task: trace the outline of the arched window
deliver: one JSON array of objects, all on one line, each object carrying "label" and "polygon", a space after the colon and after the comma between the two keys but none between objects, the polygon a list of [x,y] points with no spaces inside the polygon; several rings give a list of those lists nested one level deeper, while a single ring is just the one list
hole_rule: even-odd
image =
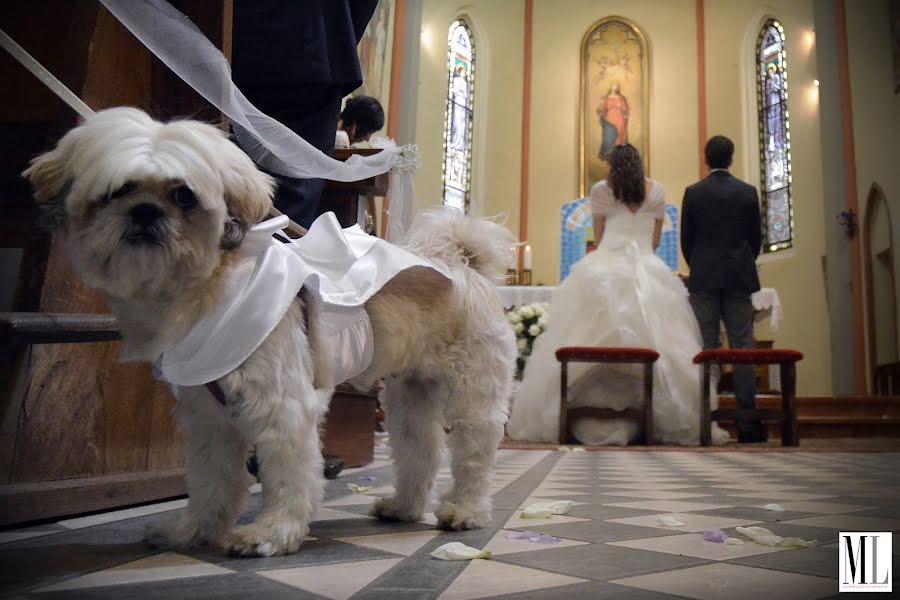
[{"label": "arched window", "polygon": [[784,32],[781,23],[771,18],[764,25],[758,37],[756,51],[757,92],[759,120],[761,194],[763,225],[763,252],[772,252],[791,247],[793,242],[793,217],[791,187],[791,151],[789,122],[786,53]]},{"label": "arched window", "polygon": [[471,190],[472,138],[475,51],[470,28],[463,19],[459,19],[450,24],[448,40],[448,93],[446,107],[444,138],[443,184],[443,204],[468,212]]}]

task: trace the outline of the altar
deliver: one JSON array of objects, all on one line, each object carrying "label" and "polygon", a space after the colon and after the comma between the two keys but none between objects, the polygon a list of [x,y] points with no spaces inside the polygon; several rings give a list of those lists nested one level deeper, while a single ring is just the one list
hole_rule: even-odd
[{"label": "altar", "polygon": [[[498,286],[503,308],[508,309],[529,304],[551,302],[556,286]],[[751,295],[751,299],[754,310],[754,323],[768,320],[772,331],[776,330],[783,316],[783,312],[779,296],[775,288],[763,288]]]}]

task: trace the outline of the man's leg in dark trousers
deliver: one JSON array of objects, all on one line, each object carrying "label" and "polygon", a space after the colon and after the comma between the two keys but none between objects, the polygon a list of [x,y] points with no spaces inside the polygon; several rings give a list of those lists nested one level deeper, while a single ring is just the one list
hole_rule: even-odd
[{"label": "man's leg in dark trousers", "polygon": [[[335,86],[320,84],[306,84],[304,85],[267,87],[263,86],[251,87],[244,91],[254,104],[264,112],[282,123],[289,129],[326,154],[333,155],[335,138],[342,100],[340,90]],[[277,181],[274,203],[275,208],[307,229],[319,214],[317,207],[326,181],[319,179],[299,179],[269,172]]]},{"label": "man's leg in dark trousers", "polygon": [[[753,329],[753,309],[751,299],[749,294],[735,292],[725,292],[722,298],[723,317],[730,348],[754,348]],[[755,375],[752,365],[736,365],[734,375],[736,400],[741,409],[751,410],[756,408],[755,399]],[[764,441],[768,438],[765,425],[757,421],[756,422],[738,423],[739,441]]]},{"label": "man's leg in dark trousers", "polygon": [[[692,292],[689,299],[700,329],[704,349],[713,349],[721,346],[720,326],[721,314],[721,290],[716,290]],[[711,372],[713,389],[717,386],[721,372],[719,365],[712,365]]]},{"label": "man's leg in dark trousers", "polygon": [[722,294],[721,290],[704,291],[692,292],[689,297],[690,302],[699,325],[704,349],[712,349],[721,347],[720,327],[721,317],[721,300]]}]

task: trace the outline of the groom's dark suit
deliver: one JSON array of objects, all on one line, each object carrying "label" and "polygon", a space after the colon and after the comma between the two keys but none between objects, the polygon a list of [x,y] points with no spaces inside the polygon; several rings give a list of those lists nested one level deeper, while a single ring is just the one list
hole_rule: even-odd
[{"label": "groom's dark suit", "polygon": [[[759,204],[756,189],[734,177],[726,169],[713,170],[705,179],[686,189],[682,206],[681,238],[682,250],[690,269],[689,283],[690,300],[699,324],[705,349],[720,347],[720,321],[724,321],[731,348],[753,347],[752,323],[753,311],[750,295],[760,289],[755,260],[761,248],[761,228]],[[735,368],[735,393],[741,409],[755,408],[755,384],[752,366],[740,365]],[[740,441],[762,441],[766,436],[762,423],[737,423]]]}]

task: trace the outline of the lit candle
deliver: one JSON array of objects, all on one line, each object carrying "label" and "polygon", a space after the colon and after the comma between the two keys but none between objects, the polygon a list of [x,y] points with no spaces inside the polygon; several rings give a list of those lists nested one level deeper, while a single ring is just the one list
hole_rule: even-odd
[{"label": "lit candle", "polygon": [[524,270],[532,270],[532,253],[530,245],[526,245],[524,251],[524,260],[523,264],[524,266]]},{"label": "lit candle", "polygon": [[508,269],[516,270],[517,258],[518,254],[517,250],[517,246],[514,245],[510,247],[508,266]]}]

